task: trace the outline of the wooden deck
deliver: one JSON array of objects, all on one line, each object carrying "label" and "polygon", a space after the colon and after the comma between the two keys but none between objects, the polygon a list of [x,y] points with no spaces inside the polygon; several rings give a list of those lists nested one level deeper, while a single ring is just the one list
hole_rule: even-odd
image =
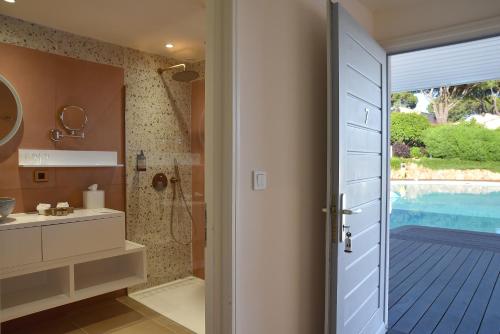
[{"label": "wooden deck", "polygon": [[431,333],[448,334],[454,333],[469,334],[477,333],[484,334],[500,334],[500,236],[491,234],[412,226],[408,226],[391,231],[390,273],[389,286],[389,333],[394,334],[410,333],[419,334]]}]

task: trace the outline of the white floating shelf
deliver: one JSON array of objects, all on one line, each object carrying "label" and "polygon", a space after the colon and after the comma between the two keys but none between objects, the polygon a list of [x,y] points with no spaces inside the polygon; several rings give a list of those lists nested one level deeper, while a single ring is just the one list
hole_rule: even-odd
[{"label": "white floating shelf", "polygon": [[0,272],[0,301],[0,323],[44,310],[74,302],[87,298],[122,289],[138,284],[145,283],[147,279],[145,247],[127,240],[124,248],[87,254],[22,266],[11,272]]},{"label": "white floating shelf", "polygon": [[19,166],[22,167],[120,167],[124,164],[117,164],[117,152],[107,151],[83,151],[61,150],[47,150],[25,149],[19,149]]}]

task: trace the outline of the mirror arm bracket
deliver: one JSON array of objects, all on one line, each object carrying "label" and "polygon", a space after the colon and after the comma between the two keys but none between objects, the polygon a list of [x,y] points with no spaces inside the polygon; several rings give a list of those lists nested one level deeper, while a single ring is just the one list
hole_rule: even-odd
[{"label": "mirror arm bracket", "polygon": [[50,133],[50,139],[55,142],[59,142],[60,141],[64,138],[70,138],[83,139],[85,138],[85,134],[83,132],[79,134],[74,133],[70,134],[63,134],[63,132],[61,130],[57,129],[51,129],[49,133]]}]

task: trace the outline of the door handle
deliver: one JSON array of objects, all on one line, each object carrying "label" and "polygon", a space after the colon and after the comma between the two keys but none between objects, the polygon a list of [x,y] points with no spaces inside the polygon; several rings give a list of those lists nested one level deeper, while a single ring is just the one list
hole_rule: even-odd
[{"label": "door handle", "polygon": [[[344,209],[339,213],[342,214],[349,215],[358,214],[362,213],[362,209],[358,209],[352,210],[348,209]],[[328,211],[328,209],[323,207],[321,211],[324,213],[327,213]]]},{"label": "door handle", "polygon": [[344,215],[351,215],[360,214],[363,212],[362,209],[345,209],[343,208],[345,204],[346,200],[346,194],[340,194],[340,207],[341,209],[337,211],[334,204],[330,208],[322,208],[322,213],[328,213],[330,212],[332,216],[340,216],[340,228],[341,232],[339,234],[338,231],[337,224],[339,223],[337,219],[332,219],[332,229],[333,235],[332,240],[336,240],[338,235],[339,242],[343,242],[346,238],[346,231],[351,227],[344,224]]},{"label": "door handle", "polygon": [[346,233],[350,226],[345,225],[345,218],[344,220],[345,215],[351,215],[360,214],[362,213],[362,209],[346,209],[344,208],[346,204],[346,194],[342,193],[341,195],[340,193],[340,209],[338,213],[336,213],[340,215],[340,227],[341,231],[340,232],[339,241],[342,242],[346,239]]},{"label": "door handle", "polygon": [[343,209],[341,212],[341,214],[350,215],[356,214],[360,214],[362,213],[362,209],[356,209],[352,210],[348,209]]}]

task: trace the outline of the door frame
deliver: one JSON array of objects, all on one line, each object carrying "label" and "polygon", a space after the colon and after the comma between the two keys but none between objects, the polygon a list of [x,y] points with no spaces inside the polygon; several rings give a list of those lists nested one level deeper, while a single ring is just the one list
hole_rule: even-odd
[{"label": "door frame", "polygon": [[[391,86],[391,56],[398,54],[460,43],[492,37],[500,35],[500,16],[494,18],[458,25],[448,28],[438,29],[427,32],[409,35],[389,40],[381,41],[381,46],[387,51],[387,114],[387,148],[390,152],[390,142]],[[386,257],[386,278],[385,285],[386,301],[388,301],[389,295],[389,276],[390,262],[389,258],[390,242],[390,196],[389,194],[387,213]],[[390,195],[390,185],[391,181],[390,172],[390,154],[388,154],[387,183],[387,190]],[[386,303],[386,308],[384,314],[384,322],[388,324],[389,311]]]},{"label": "door frame", "polygon": [[237,81],[235,77],[235,20],[235,0],[212,0],[207,2],[207,34],[205,87],[206,91],[205,100],[206,120],[205,124],[206,162],[205,176],[207,228],[205,299],[206,310],[205,314],[206,334],[227,334],[235,332],[235,254],[236,199],[237,147],[238,142],[237,117]]}]

